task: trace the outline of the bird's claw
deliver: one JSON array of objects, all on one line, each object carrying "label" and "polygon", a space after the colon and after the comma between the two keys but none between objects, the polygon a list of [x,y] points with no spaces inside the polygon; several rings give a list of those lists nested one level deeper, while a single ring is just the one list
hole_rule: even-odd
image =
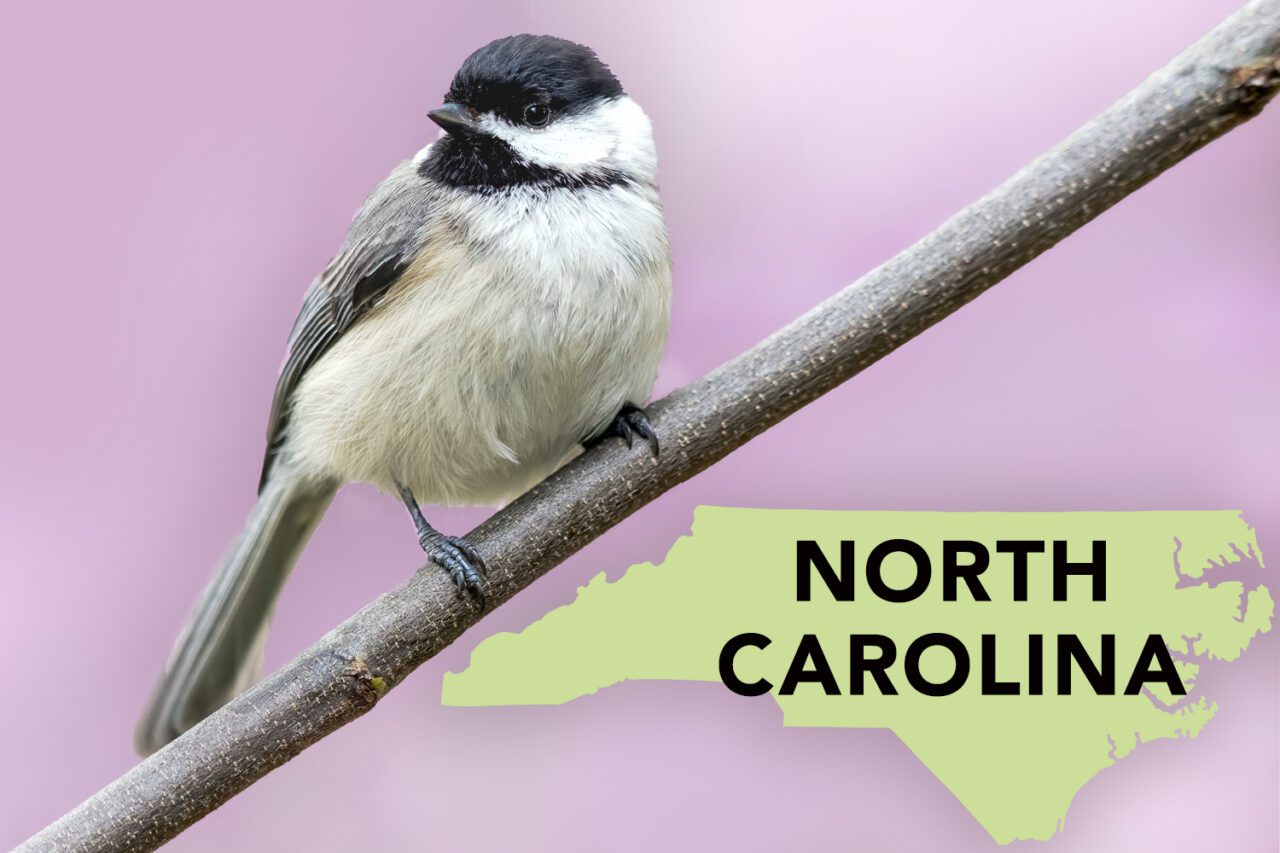
[{"label": "bird's claw", "polygon": [[487,567],[483,559],[469,541],[463,537],[442,535],[433,531],[433,535],[423,537],[420,541],[429,559],[448,573],[460,592],[465,592],[483,608],[485,604],[484,583],[483,576],[487,574]]},{"label": "bird's claw", "polygon": [[624,439],[629,449],[633,446],[636,435],[642,438],[649,446],[654,458],[658,457],[660,449],[659,440],[644,409],[627,403],[619,413],[613,423],[613,432]]}]

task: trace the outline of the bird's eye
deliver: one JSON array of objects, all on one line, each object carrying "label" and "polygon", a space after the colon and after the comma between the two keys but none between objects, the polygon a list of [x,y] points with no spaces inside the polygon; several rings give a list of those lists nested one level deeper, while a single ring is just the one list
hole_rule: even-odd
[{"label": "bird's eye", "polygon": [[523,117],[525,123],[534,127],[541,127],[546,125],[550,118],[550,110],[545,104],[537,103],[531,103],[525,106]]}]

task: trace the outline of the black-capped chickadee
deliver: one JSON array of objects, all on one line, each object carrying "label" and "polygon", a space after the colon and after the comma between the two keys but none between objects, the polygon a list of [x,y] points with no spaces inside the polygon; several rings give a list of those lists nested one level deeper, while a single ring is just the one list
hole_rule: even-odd
[{"label": "black-capped chickadee", "polygon": [[650,121],[592,50],[557,37],[522,35],[495,40],[464,60],[441,106],[428,114],[444,132],[375,188],[354,220],[342,249],[310,287],[292,333],[272,406],[258,502],[240,536],[196,606],[136,732],[136,747],[143,755],[158,750],[259,678],[269,617],[287,574],[340,485],[364,481],[401,498],[412,515],[423,550],[483,606],[482,562],[467,540],[438,532],[424,519],[418,503],[493,504],[515,496],[565,462],[583,442],[608,434],[644,438],[657,453],[657,438],[639,406],[649,397],[667,332],[671,286],[668,243],[655,182],[656,156]]}]

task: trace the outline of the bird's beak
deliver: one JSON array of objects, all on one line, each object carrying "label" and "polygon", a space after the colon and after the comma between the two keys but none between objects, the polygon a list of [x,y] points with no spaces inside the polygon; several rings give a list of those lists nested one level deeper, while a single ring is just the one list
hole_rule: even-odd
[{"label": "bird's beak", "polygon": [[454,103],[447,103],[428,113],[428,117],[448,133],[452,135],[464,134],[476,128],[475,114],[471,109]]}]

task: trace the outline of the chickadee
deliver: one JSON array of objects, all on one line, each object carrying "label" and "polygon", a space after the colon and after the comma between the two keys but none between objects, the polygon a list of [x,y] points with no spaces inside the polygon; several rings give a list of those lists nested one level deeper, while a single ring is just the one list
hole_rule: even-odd
[{"label": "chickadee", "polygon": [[394,171],[366,199],[340,251],[310,287],[292,331],[272,405],[258,502],[243,531],[199,601],[135,733],[140,754],[155,752],[260,678],[268,619],[287,575],[339,486],[352,481],[370,483],[405,502],[426,555],[483,606],[482,560],[465,538],[441,534],[424,519],[419,504],[494,504],[516,496],[574,455],[581,443],[611,434],[646,440],[656,454],[658,441],[640,406],[652,389],[667,331],[671,288],[668,242],[655,181],[656,157],[650,121],[592,49],[550,36],[519,35],[494,41],[467,57],[454,78],[443,105],[427,114],[444,132]]}]

